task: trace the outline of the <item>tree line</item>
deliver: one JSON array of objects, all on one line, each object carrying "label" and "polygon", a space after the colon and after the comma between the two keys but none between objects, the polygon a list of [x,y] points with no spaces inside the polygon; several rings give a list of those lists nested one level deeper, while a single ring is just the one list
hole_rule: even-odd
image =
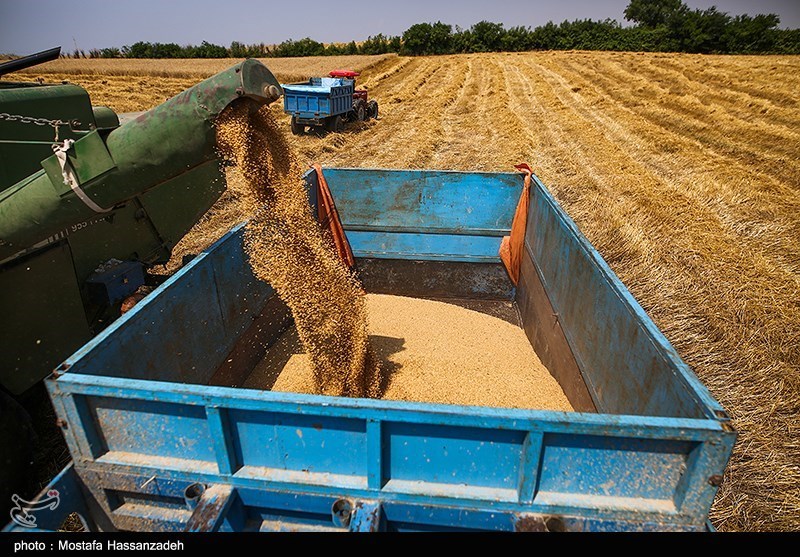
[{"label": "tree line", "polygon": [[691,9],[680,0],[631,0],[624,12],[625,19],[633,24],[625,26],[613,19],[602,20],[580,19],[556,24],[552,22],[534,28],[522,26],[505,28],[504,24],[482,21],[466,29],[440,22],[412,24],[401,36],[373,35],[361,43],[325,44],[309,38],[285,41],[277,45],[232,43],[229,47],[203,42],[199,46],[162,43],[139,42],[128,46],[74,52],[72,56],[98,58],[263,58],[396,53],[413,56],[462,53],[547,50],[588,50],[741,54],[800,54],[800,29],[779,29],[780,19],[776,14],[742,15],[732,16],[713,7],[706,9]]}]

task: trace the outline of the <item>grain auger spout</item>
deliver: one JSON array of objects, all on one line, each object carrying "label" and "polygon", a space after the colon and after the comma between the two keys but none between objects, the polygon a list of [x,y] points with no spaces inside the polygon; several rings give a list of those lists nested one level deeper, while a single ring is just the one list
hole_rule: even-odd
[{"label": "grain auger spout", "polygon": [[[162,199],[159,204],[174,202],[173,210],[181,215],[160,229],[159,218],[149,218],[158,230],[164,248],[169,250],[221,194],[225,184],[215,149],[214,121],[225,108],[240,99],[248,99],[258,106],[276,101],[284,91],[269,69],[256,60],[246,60],[186,90],[153,109],[118,127],[104,128],[98,117],[96,123],[78,122],[68,117],[51,125],[63,134],[53,144],[54,155],[41,162],[42,170],[20,181],[0,193],[0,262],[7,260],[79,224],[109,218],[136,198],[169,182],[176,186],[168,199]],[[194,187],[208,191],[192,193]]]}]

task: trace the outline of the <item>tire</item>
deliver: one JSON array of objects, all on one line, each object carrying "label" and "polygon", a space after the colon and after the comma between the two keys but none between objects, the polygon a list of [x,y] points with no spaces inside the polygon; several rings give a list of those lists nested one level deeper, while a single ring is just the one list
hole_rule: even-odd
[{"label": "tire", "polygon": [[338,133],[342,131],[343,127],[343,121],[341,115],[337,115],[328,119],[327,125],[328,131]]},{"label": "tire", "polygon": [[291,128],[292,134],[297,135],[301,135],[303,134],[305,130],[305,126],[297,123],[296,118],[295,116],[292,116],[291,121]]},{"label": "tire", "polygon": [[367,110],[368,118],[377,119],[378,115],[378,103],[374,100],[372,100],[367,103]]},{"label": "tire", "polygon": [[367,117],[367,112],[366,105],[362,99],[357,99],[354,103],[353,111],[355,116],[355,121],[364,121]]}]

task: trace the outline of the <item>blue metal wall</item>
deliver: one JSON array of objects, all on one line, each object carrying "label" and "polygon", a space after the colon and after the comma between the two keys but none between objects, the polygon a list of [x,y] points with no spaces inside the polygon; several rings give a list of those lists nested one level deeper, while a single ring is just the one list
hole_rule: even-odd
[{"label": "blue metal wall", "polygon": [[509,232],[520,189],[519,177],[513,174],[428,171],[398,171],[330,168],[324,171],[352,247],[356,256],[393,259],[436,260],[499,263],[498,250],[502,236]]},{"label": "blue metal wall", "polygon": [[[530,513],[604,522],[616,529],[651,523],[666,528],[702,529],[715,491],[708,478],[723,471],[733,439],[717,421],[466,407],[302,395],[121,379],[72,373],[48,384],[59,414],[71,424],[66,433],[78,470],[117,527],[145,527],[156,517],[185,522],[189,516],[174,492],[196,482],[248,490],[294,494],[432,507],[450,518],[442,526],[465,527],[463,512],[488,511],[505,515],[508,529],[514,516]],[[292,514],[275,513],[283,522],[292,522]]]},{"label": "blue metal wall", "polygon": [[535,178],[525,240],[526,255],[533,263],[563,330],[597,409],[604,412],[629,414],[727,419],[722,407],[717,403],[595,249],[560,207],[544,185]]},{"label": "blue metal wall", "polygon": [[[73,357],[98,363],[84,367],[85,373],[95,373],[110,376],[206,384],[239,338],[274,292],[272,288],[254,277],[242,248],[242,225],[238,225],[219,241],[215,250],[199,254],[190,267],[184,267],[158,288],[155,293],[130,311],[138,317],[119,320],[113,325],[119,329],[116,335],[96,337],[80,349]],[[161,352],[153,358],[154,351]]]}]

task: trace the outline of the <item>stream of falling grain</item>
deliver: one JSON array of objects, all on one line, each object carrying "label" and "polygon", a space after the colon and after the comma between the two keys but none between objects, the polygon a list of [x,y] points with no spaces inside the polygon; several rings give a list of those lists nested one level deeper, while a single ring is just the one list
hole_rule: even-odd
[{"label": "stream of falling grain", "polygon": [[331,239],[325,236],[312,214],[305,187],[300,179],[301,169],[281,130],[266,107],[255,112],[248,102],[232,104],[217,120],[217,143],[221,156],[235,164],[247,186],[243,201],[250,216],[245,229],[245,246],[253,272],[259,279],[269,283],[291,310],[300,339],[311,359],[316,393],[333,396],[379,397],[381,393],[381,367],[369,344],[365,295],[358,280],[336,254]]}]

